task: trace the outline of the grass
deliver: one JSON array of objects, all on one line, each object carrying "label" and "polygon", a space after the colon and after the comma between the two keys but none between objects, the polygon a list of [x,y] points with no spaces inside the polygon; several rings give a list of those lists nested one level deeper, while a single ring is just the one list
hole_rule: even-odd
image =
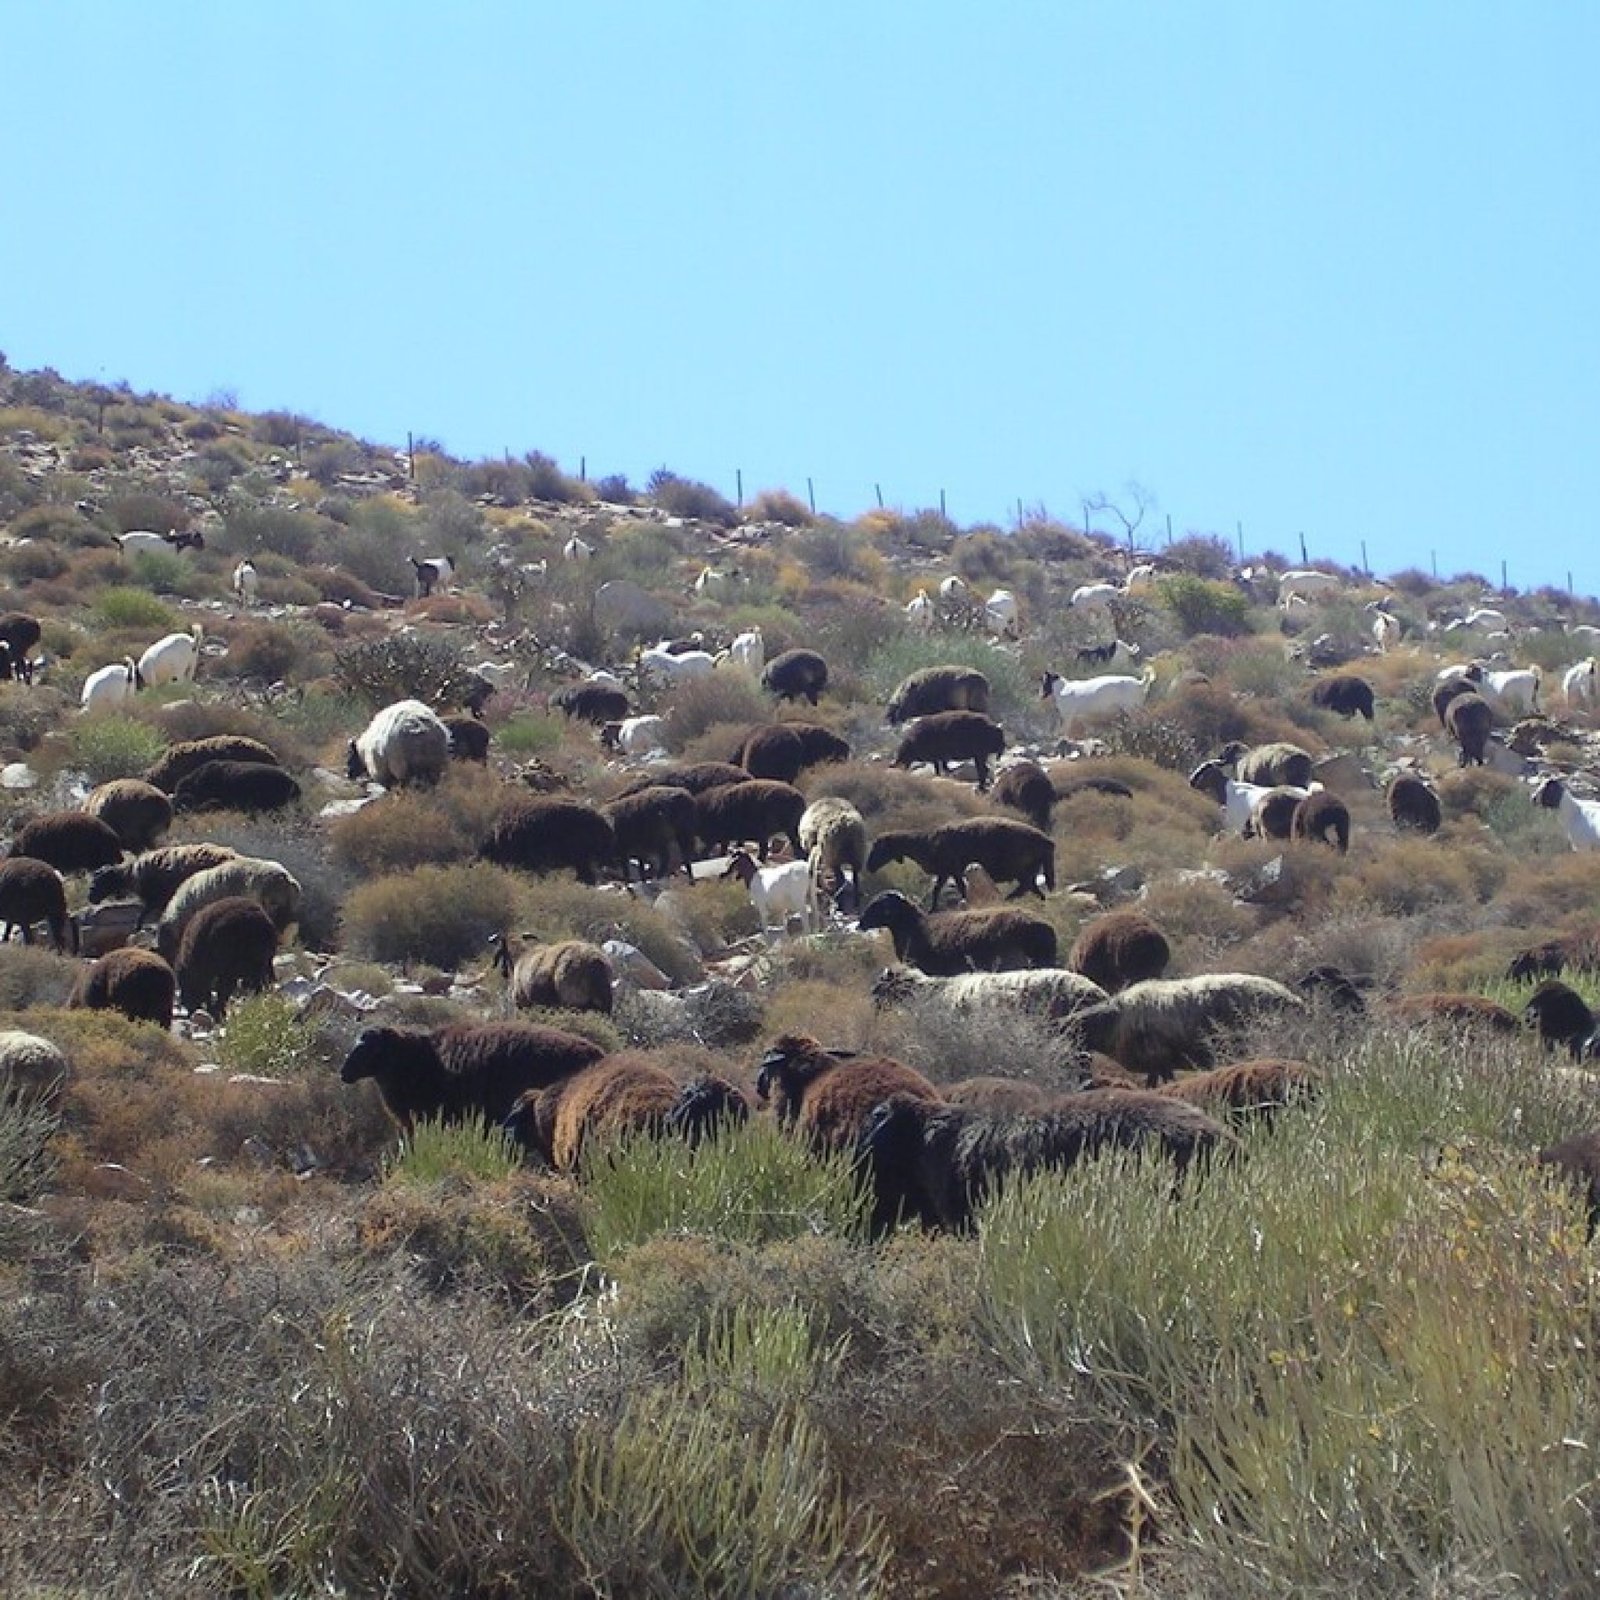
[{"label": "grass", "polygon": [[493,1183],[510,1177],[521,1164],[521,1156],[511,1136],[505,1130],[477,1121],[454,1125],[425,1117],[400,1144],[399,1152],[384,1162],[384,1182],[392,1184],[426,1185],[462,1179]]}]

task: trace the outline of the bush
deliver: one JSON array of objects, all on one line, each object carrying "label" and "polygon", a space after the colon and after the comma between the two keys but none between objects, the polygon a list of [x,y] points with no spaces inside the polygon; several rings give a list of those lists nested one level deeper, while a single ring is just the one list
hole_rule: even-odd
[{"label": "bush", "polygon": [[765,723],[770,719],[770,703],[747,673],[734,670],[720,670],[698,678],[685,680],[668,690],[665,714],[672,748],[679,751],[710,728],[727,724],[750,726]]},{"label": "bush", "polygon": [[112,587],[101,591],[95,600],[93,609],[97,621],[106,629],[145,629],[163,633],[177,628],[177,618],[169,608],[144,589],[129,587]]},{"label": "bush", "polygon": [[471,859],[505,798],[501,786],[453,765],[436,786],[428,790],[404,789],[385,794],[350,815],[335,820],[327,830],[333,859],[361,876],[369,877]]},{"label": "bush", "polygon": [[556,749],[562,742],[566,719],[560,715],[527,711],[516,713],[495,731],[494,738],[502,752],[509,757],[522,759]]},{"label": "bush", "polygon": [[449,971],[482,954],[491,933],[503,933],[517,924],[518,885],[509,873],[483,863],[466,866],[425,867],[360,884],[347,896],[342,927],[344,946],[357,957],[392,963],[424,963]]},{"label": "bush", "polygon": [[302,1076],[316,1064],[313,1055],[314,1034],[291,1002],[276,994],[267,993],[247,997],[230,1007],[220,1051],[226,1065],[236,1072],[279,1079]]},{"label": "bush", "polygon": [[446,1124],[435,1118],[422,1118],[400,1145],[398,1152],[384,1161],[384,1182],[423,1185],[464,1179],[495,1183],[509,1178],[521,1165],[520,1152],[508,1131],[479,1119],[457,1124]]},{"label": "bush", "polygon": [[55,1172],[49,1143],[59,1124],[56,1113],[39,1102],[0,1100],[0,1204],[26,1204],[48,1186]]},{"label": "bush", "polygon": [[443,637],[416,634],[391,636],[365,641],[342,649],[335,653],[334,676],[342,688],[375,711],[403,699],[417,699],[436,708],[461,707],[474,682],[474,675],[457,642]]},{"label": "bush", "polygon": [[1159,578],[1156,588],[1162,604],[1170,611],[1185,637],[1212,632],[1229,638],[1252,632],[1251,609],[1248,599],[1231,585],[1185,574]]},{"label": "bush", "polygon": [[73,764],[81,769],[92,786],[120,778],[142,776],[160,756],[168,742],[159,731],[145,723],[114,713],[92,715],[75,724],[70,733]]},{"label": "bush", "polygon": [[709,485],[679,477],[664,467],[651,474],[648,485],[648,496],[652,502],[670,515],[710,522],[723,527],[734,527],[740,519],[738,511],[726,498]]},{"label": "bush", "polygon": [[1164,553],[1165,561],[1182,572],[1202,579],[1225,582],[1230,579],[1234,564],[1233,550],[1226,541],[1216,535],[1190,534],[1168,545]]},{"label": "bush", "polygon": [[805,527],[815,520],[809,505],[787,490],[781,489],[770,489],[759,492],[749,504],[748,519],[752,521],[776,522],[792,528]]}]

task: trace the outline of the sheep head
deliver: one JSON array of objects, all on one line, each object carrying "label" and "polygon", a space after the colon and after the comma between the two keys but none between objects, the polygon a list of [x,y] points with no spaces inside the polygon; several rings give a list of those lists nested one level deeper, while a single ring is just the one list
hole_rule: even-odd
[{"label": "sheep head", "polygon": [[340,1080],[348,1085],[364,1078],[380,1076],[396,1059],[397,1053],[403,1051],[410,1037],[391,1027],[379,1026],[362,1030],[340,1069]]},{"label": "sheep head", "polygon": [[877,929],[896,929],[916,920],[920,914],[915,906],[899,891],[889,890],[879,894],[864,908],[858,925],[861,931],[871,931]]}]

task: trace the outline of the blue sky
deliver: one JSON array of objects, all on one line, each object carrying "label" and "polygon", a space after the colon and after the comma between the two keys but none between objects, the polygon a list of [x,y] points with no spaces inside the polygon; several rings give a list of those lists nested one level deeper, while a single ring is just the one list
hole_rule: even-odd
[{"label": "blue sky", "polygon": [[427,434],[466,458],[532,449],[640,482],[660,465],[732,490],[814,483],[819,507],[849,517],[874,504],[946,505],[959,523],[1011,522],[1019,501],[1076,522],[1083,496],[1143,484],[1156,530],[1244,531],[1247,545],[1353,561],[1476,570],[1596,591],[1594,460],[1600,417],[1595,229],[1600,195],[1600,8],[1591,3],[1233,4],[667,4],[89,3],[1,0],[11,151],[0,187],[0,346],[11,362],[198,400],[228,389],[249,409],[289,408],[384,443]]}]

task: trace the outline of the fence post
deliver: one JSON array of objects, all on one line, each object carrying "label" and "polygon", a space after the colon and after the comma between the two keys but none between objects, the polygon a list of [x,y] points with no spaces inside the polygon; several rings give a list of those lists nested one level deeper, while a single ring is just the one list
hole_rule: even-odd
[{"label": "fence post", "polygon": [[1368,561],[1366,545],[1364,539],[1361,543],[1362,563],[1362,568],[1364,575],[1371,577],[1371,570]]},{"label": "fence post", "polygon": [[808,499],[812,515],[815,516],[816,512],[816,506],[812,479],[808,475],[807,480]]},{"label": "fence post", "polygon": [[1023,501],[1020,496],[1017,501],[1017,523],[1019,530],[1024,522],[1024,516]]},{"label": "fence post", "polygon": [[1173,542],[1172,520],[1170,512],[1166,516],[1166,541],[1169,548]]},{"label": "fence post", "polygon": [[1236,536],[1239,559],[1242,564],[1245,552],[1244,541],[1242,531],[1242,524],[1236,524]]},{"label": "fence post", "polygon": [[1298,536],[1302,557],[1302,565],[1308,565],[1309,559],[1303,530]]},{"label": "fence post", "polygon": [[579,477],[581,482],[587,482],[586,463],[586,455],[580,455],[580,470]]},{"label": "fence post", "polygon": [[939,493],[940,513],[941,519],[947,520],[945,489],[941,488]]},{"label": "fence post", "polygon": [[736,505],[741,508],[743,504],[743,496],[742,469],[736,469]]},{"label": "fence post", "polygon": [[1507,572],[1507,562],[1503,558],[1501,563],[1502,571],[1502,592],[1508,591]]},{"label": "fence post", "polygon": [[1430,558],[1432,575],[1436,580],[1438,576],[1437,558],[1436,551],[1430,549]]},{"label": "fence post", "polygon": [[875,483],[874,486],[877,505],[880,510],[884,507],[884,501],[880,484]]},{"label": "fence post", "polygon": [[416,477],[414,435],[409,429],[407,439],[408,479],[414,481]]}]

